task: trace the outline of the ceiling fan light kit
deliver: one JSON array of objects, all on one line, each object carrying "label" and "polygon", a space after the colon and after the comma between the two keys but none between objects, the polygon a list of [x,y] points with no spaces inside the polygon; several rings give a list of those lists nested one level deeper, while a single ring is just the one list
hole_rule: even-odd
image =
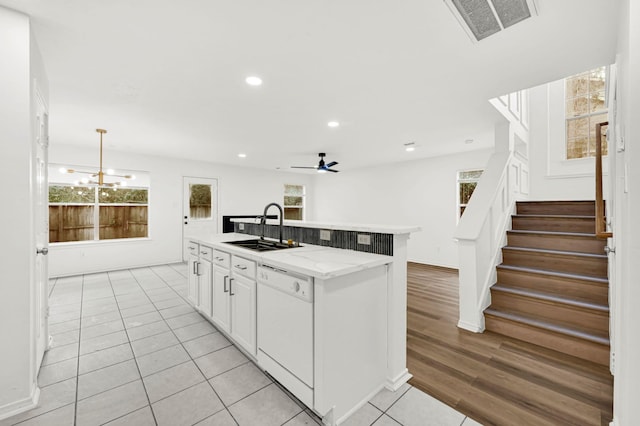
[{"label": "ceiling fan light kit", "polygon": [[306,169],[315,169],[319,173],[333,172],[336,173],[340,171],[333,169],[331,168],[340,163],[333,161],[329,163],[325,163],[324,158],[326,155],[326,153],[319,153],[320,160],[317,166],[291,166],[291,168]]}]

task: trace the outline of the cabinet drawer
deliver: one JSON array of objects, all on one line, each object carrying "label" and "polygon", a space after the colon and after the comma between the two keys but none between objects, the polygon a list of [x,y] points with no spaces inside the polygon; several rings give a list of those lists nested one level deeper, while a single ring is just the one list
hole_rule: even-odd
[{"label": "cabinet drawer", "polygon": [[213,250],[213,255],[212,262],[216,265],[220,266],[224,268],[229,269],[230,261],[230,254],[217,250]]},{"label": "cabinet drawer", "polygon": [[231,259],[231,269],[236,273],[255,280],[256,268],[256,264],[254,261],[250,260],[234,255],[233,255]]},{"label": "cabinet drawer", "polygon": [[212,248],[202,245],[201,245],[199,249],[199,256],[200,258],[205,260],[212,261],[212,254],[214,250]]},{"label": "cabinet drawer", "polygon": [[197,257],[199,253],[199,244],[194,242],[190,241],[187,246],[189,253],[189,254]]}]

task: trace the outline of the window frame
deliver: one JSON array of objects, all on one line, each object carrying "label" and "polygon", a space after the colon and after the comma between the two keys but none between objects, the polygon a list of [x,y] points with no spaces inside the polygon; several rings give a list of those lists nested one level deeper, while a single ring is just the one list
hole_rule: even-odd
[{"label": "window frame", "polygon": [[[56,206],[89,206],[93,207],[93,239],[55,242],[50,242],[50,244],[56,246],[60,245],[89,244],[109,244],[150,240],[151,231],[150,226],[150,202],[151,190],[149,180],[149,173],[144,171],[135,171],[136,177],[143,177],[143,181],[148,185],[131,185],[123,186],[119,189],[145,190],[147,192],[146,203],[108,203],[100,202],[100,196],[99,191],[104,188],[111,189],[107,186],[88,185],[81,183],[77,184],[54,179],[49,181],[47,187],[47,192],[52,186],[79,187],[88,188],[93,191],[93,202],[48,202],[47,207]],[[100,208],[106,206],[131,206],[146,207],[147,223],[147,229],[146,236],[142,237],[118,238],[100,239]],[[56,167],[61,164],[50,164],[50,167],[54,166]],[[48,174],[51,178],[52,173]]]},{"label": "window frame", "polygon": [[[283,209],[284,215],[286,220],[304,221],[306,212],[306,185],[302,184],[286,184],[285,182],[283,192]],[[294,219],[286,218],[286,209],[298,209],[302,212],[300,213],[301,219]],[[302,205],[287,205],[285,201],[287,197],[299,197],[302,201]],[[302,187],[302,195],[294,194],[287,194],[287,187]]]},{"label": "window frame", "polygon": [[[469,168],[471,169],[458,170],[456,174],[456,204],[457,220],[460,220],[465,210],[460,210],[467,207],[469,203],[461,203],[461,184],[466,183],[476,183],[476,186],[472,192],[471,197],[477,186],[477,184],[480,180],[485,169],[473,168]],[[476,178],[461,178],[461,174],[469,172],[480,172],[480,176]]]},{"label": "window frame", "polygon": [[[590,124],[592,117],[604,114],[608,115],[607,100],[608,96],[609,70],[609,66],[604,66],[575,74],[562,80],[564,88],[564,103],[563,107],[564,117],[564,161],[570,162],[583,160],[595,157],[595,149],[591,150],[592,144],[595,148],[595,141],[592,141],[592,131],[595,138],[595,126],[587,125],[587,140],[586,155],[579,157],[569,158],[569,123],[583,119],[587,119]],[[600,91],[591,92],[591,79],[588,80],[587,91],[580,96],[568,97],[567,84],[570,79],[585,75],[590,75],[601,70],[604,72],[604,104],[605,108],[597,111],[589,111],[585,113],[577,115],[569,116],[567,112],[567,105],[569,101],[577,99],[584,96],[589,100],[592,94],[599,93]],[[603,149],[603,157],[608,156],[608,147]]]}]

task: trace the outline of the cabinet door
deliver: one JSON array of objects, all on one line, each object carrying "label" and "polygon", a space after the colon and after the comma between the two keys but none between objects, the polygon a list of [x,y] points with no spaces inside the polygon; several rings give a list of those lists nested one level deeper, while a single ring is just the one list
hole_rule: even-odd
[{"label": "cabinet door", "polygon": [[200,260],[200,273],[198,286],[199,288],[198,309],[204,314],[210,318],[212,314],[212,272],[213,266],[211,262],[206,260]]},{"label": "cabinet door", "polygon": [[213,295],[212,318],[216,325],[226,332],[230,332],[230,310],[229,283],[230,273],[228,269],[226,269],[214,266],[213,271]]},{"label": "cabinet door", "polygon": [[232,338],[252,355],[256,355],[256,281],[252,280],[237,275],[233,275],[230,287],[231,313],[231,334]]},{"label": "cabinet door", "polygon": [[194,307],[198,305],[198,277],[198,256],[189,256],[188,264],[189,268],[188,283],[188,288],[187,297],[189,301]]}]

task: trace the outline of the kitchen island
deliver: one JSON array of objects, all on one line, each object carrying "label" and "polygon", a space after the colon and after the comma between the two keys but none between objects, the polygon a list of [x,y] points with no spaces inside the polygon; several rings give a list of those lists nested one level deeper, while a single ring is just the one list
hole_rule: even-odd
[{"label": "kitchen island", "polygon": [[[260,366],[321,417],[326,424],[340,424],[384,387],[394,390],[410,377],[404,364],[401,384],[391,382],[389,375],[394,348],[390,348],[390,324],[406,323],[406,306],[402,311],[403,318],[393,321],[389,296],[401,291],[406,294],[406,258],[400,268],[397,251],[392,256],[307,244],[298,247],[260,252],[229,243],[233,241],[260,238],[240,233],[229,233],[189,238],[189,300],[196,308]],[[398,269],[404,271],[405,281],[399,284],[393,280]],[[405,352],[404,331],[401,350]]]}]

